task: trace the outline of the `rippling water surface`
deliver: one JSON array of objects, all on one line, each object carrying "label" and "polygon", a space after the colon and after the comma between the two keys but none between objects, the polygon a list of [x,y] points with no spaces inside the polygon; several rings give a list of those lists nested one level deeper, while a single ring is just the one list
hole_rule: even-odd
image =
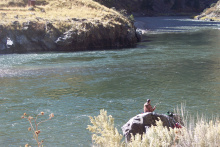
[{"label": "rippling water surface", "polygon": [[152,105],[159,103],[155,112],[164,113],[175,108],[182,103],[186,103],[186,108],[191,115],[203,114],[209,117],[218,115],[220,108],[220,36],[219,23],[194,21],[181,17],[159,17],[157,18],[137,18],[137,21],[141,22],[139,28],[144,32],[149,34],[143,37],[143,42],[139,43],[136,48],[117,50],[68,53],[41,53],[0,55],[0,132],[0,138],[1,146],[8,146],[12,147],[23,146],[27,143],[33,146],[35,146],[31,133],[26,130],[29,126],[27,121],[21,119],[20,116],[25,112],[31,115],[35,115],[43,110],[46,116],[53,112],[56,116],[51,120],[40,125],[41,133],[39,138],[44,139],[44,146],[64,146],[91,146],[91,135],[86,129],[88,124],[90,124],[88,116],[97,116],[100,109],[104,109],[115,118],[115,125],[118,129],[132,117],[141,112],[143,105],[148,98],[152,99]]}]

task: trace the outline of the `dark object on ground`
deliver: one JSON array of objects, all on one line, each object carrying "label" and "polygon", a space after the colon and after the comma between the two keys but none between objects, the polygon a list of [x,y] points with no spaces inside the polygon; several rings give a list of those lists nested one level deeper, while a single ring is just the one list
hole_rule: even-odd
[{"label": "dark object on ground", "polygon": [[[152,112],[148,112],[146,113],[145,113],[137,115],[129,120],[126,124],[124,124],[122,128],[123,134],[125,136],[126,142],[129,142],[131,138],[131,134],[133,134],[135,136],[137,134],[141,134],[141,135],[146,132],[146,128],[153,126],[156,126],[156,121],[159,121],[159,119],[163,122],[163,126],[167,127],[168,128],[173,128],[178,126],[182,126],[184,125],[180,116],[178,115],[173,114],[171,115],[159,114]],[[177,128],[182,128],[180,127],[179,127]]]}]

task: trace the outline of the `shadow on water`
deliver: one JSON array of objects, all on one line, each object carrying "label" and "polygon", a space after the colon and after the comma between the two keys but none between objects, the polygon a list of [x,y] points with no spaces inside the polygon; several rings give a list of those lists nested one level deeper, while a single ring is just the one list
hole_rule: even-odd
[{"label": "shadow on water", "polygon": [[152,32],[156,32],[160,33],[167,32],[177,32],[194,31],[203,28],[210,28],[208,27],[219,28],[220,26],[220,22],[203,21],[190,19],[189,17],[138,17],[134,20],[136,20],[135,25],[138,29],[143,30],[149,33]]}]

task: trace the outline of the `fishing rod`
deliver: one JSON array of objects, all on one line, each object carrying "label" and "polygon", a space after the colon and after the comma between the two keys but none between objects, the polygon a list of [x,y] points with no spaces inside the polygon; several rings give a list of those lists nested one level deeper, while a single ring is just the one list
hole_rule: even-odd
[{"label": "fishing rod", "polygon": [[[163,94],[161,94],[161,96],[159,98],[159,102],[157,102],[155,106],[153,107],[155,107],[160,104],[161,104],[161,100],[160,99],[162,98]],[[167,88],[170,84],[174,77],[174,74],[171,79],[167,85],[166,86],[164,90],[168,89]],[[158,91],[159,91],[159,90],[158,89]]]},{"label": "fishing rod", "polygon": [[154,107],[155,107],[161,103],[162,102],[157,102],[159,103],[156,103]]},{"label": "fishing rod", "polygon": [[[161,96],[159,98],[159,102],[157,102],[155,106],[153,107],[155,107],[160,104],[161,104],[161,100],[160,99],[162,98],[163,94],[161,94]],[[174,74],[171,79],[167,85],[166,86],[164,90],[168,89],[167,88],[170,84],[174,77]]]}]

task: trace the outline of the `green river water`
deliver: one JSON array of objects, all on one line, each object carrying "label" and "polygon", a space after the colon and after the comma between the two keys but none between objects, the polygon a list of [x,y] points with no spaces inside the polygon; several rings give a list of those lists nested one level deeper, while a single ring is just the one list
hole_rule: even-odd
[{"label": "green river water", "polygon": [[148,34],[143,36],[143,42],[137,44],[136,48],[116,50],[109,50],[68,53],[58,53],[54,52],[46,53],[16,54],[0,55],[0,146],[5,147],[13,147],[24,146],[27,142],[32,146],[36,146],[31,133],[26,129],[30,126],[27,120],[21,119],[21,115],[25,112],[31,115],[35,115],[43,111],[47,117],[50,113],[54,113],[55,117],[51,120],[40,125],[41,134],[39,139],[44,139],[44,146],[49,147],[92,146],[91,135],[86,129],[90,122],[88,116],[98,116],[100,109],[104,109],[115,118],[115,125],[121,134],[121,127],[132,117],[142,112],[143,105],[149,97],[153,106],[157,104],[156,113],[165,113],[172,110],[183,103],[185,103],[187,112],[194,116],[202,114],[209,118],[218,116],[220,109],[220,23],[214,22],[206,22],[191,20],[186,17],[143,17],[141,18],[136,18],[138,29]]}]

